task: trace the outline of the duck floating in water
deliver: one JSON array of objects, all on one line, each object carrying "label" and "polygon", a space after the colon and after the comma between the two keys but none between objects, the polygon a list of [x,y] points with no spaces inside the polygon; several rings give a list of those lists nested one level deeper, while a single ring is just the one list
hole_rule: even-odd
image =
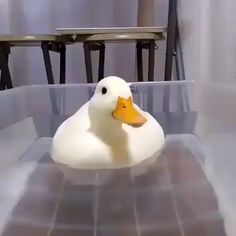
[{"label": "duck floating in water", "polygon": [[154,156],[158,157],[164,146],[165,142],[164,133],[158,122],[148,113],[141,110],[137,105],[133,103],[132,94],[128,83],[119,77],[111,76],[102,80],[98,83],[94,94],[90,100],[86,103],[72,116],[63,122],[57,131],[53,139],[52,156],[55,162],[77,169],[115,169],[134,166],[145,161]]}]

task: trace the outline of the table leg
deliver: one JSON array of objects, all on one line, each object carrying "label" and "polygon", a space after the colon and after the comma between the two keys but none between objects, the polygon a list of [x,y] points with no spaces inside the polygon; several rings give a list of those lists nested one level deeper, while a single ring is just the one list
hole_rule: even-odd
[{"label": "table leg", "polygon": [[171,0],[169,1],[168,20],[167,39],[166,48],[166,52],[165,71],[165,75],[164,80],[167,81],[171,81],[172,77],[172,70],[173,58],[174,50],[175,38],[176,34],[175,32],[176,28],[177,12],[177,0]]},{"label": "table leg", "polygon": [[87,78],[87,82],[89,83],[93,83],[92,67],[91,57],[91,53],[89,45],[89,42],[84,42],[84,49],[85,63]]},{"label": "table leg", "polygon": [[1,77],[0,86],[0,90],[4,90],[6,88],[8,89],[13,88],[10,72],[8,64],[10,51],[10,46],[6,45],[8,46],[4,46],[0,47],[0,59]]},{"label": "table leg", "polygon": [[99,48],[99,60],[98,75],[98,81],[99,81],[104,78],[104,72],[105,56],[105,45],[104,43],[100,43]]},{"label": "table leg", "polygon": [[[5,82],[3,77],[2,76],[1,74],[0,83],[0,91],[5,89]],[[2,72],[1,73],[2,75]]]},{"label": "table leg", "polygon": [[136,46],[137,56],[137,69],[138,77],[138,81],[141,82],[143,81],[143,64],[142,49],[143,49],[142,46],[142,42],[137,42]]},{"label": "table leg", "polygon": [[66,75],[66,46],[63,44],[61,44],[60,53],[60,84],[65,84],[66,78],[65,79]]},{"label": "table leg", "polygon": [[149,52],[148,67],[148,81],[154,81],[154,70],[155,54],[155,40],[150,40],[149,43]]},{"label": "table leg", "polygon": [[180,40],[180,35],[178,23],[178,19],[177,18],[176,25],[176,32],[175,37],[174,52],[176,68],[176,74],[177,80],[185,80],[185,71],[183,57],[182,46]]},{"label": "table leg", "polygon": [[47,76],[48,84],[54,84],[54,80],[53,75],[51,62],[50,58],[49,47],[47,42],[43,42],[41,46],[43,52],[43,56],[45,65],[46,71]]}]

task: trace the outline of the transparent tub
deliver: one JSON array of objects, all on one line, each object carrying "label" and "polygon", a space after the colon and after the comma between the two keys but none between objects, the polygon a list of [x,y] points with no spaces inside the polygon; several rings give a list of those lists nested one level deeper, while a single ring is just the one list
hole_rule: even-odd
[{"label": "transparent tub", "polygon": [[[80,183],[74,184],[66,178],[61,170],[50,158],[50,151],[52,138],[57,128],[66,118],[74,113],[93,93],[94,85],[33,86],[18,88],[6,91],[0,92],[0,231],[0,235],[7,236],[45,236],[86,235],[116,236],[120,235],[201,236],[211,236],[236,235],[236,189],[235,185],[236,161],[235,151],[236,143],[236,85],[210,84],[196,84],[192,82],[173,82],[169,83],[143,83],[131,85],[135,102],[155,116],[165,131],[167,144],[160,158],[153,164],[137,171],[133,168],[110,171],[100,171],[92,175],[84,173]],[[106,181],[100,181],[105,177]]]}]

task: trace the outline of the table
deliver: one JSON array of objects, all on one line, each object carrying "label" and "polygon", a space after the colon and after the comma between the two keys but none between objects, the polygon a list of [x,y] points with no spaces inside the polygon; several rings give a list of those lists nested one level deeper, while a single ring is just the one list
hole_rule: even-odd
[{"label": "table", "polygon": [[13,86],[12,82],[9,68],[8,64],[10,52],[11,47],[33,46],[37,46],[42,48],[43,56],[46,70],[47,78],[49,84],[53,84],[54,82],[53,74],[52,69],[50,57],[50,51],[56,52],[60,54],[60,83],[65,83],[66,58],[66,45],[74,42],[69,36],[64,36],[52,34],[50,35],[26,35],[22,36],[12,35],[0,35],[0,68],[2,72],[1,75],[0,86],[0,90],[7,88],[12,88]]},{"label": "table", "polygon": [[157,49],[156,42],[165,38],[163,34],[167,31],[165,27],[115,27],[111,28],[57,28],[57,32],[64,36],[68,36],[73,38],[77,42],[83,43],[84,50],[87,79],[87,83],[93,83],[92,67],[91,56],[91,51],[99,50],[99,58],[98,79],[99,82],[104,76],[105,49],[105,42],[136,42],[137,57],[137,61],[138,81],[143,81],[143,73],[142,50],[147,48],[149,52],[148,67],[148,81],[154,81],[154,65],[155,49]]}]

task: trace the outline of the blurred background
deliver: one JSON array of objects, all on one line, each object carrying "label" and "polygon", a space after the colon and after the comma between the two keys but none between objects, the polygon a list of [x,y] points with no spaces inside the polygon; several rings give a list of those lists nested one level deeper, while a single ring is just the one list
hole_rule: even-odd
[{"label": "blurred background", "polygon": [[[40,0],[36,1],[26,0],[0,0],[0,34],[22,34],[55,33],[56,27],[108,27],[131,26],[166,26],[168,18],[168,1],[166,0],[89,0]],[[180,38],[183,50],[183,55],[186,79],[191,80],[212,80],[217,81],[222,80],[233,81],[236,74],[236,68],[234,64],[236,60],[236,27],[232,27],[236,22],[235,12],[236,10],[236,0],[178,0],[178,16],[180,32]],[[10,67],[14,86],[18,86],[28,84],[41,84],[46,83],[46,74],[43,62],[42,52],[40,48],[21,48],[17,47],[12,49],[10,57]],[[129,81],[137,81],[135,54],[135,43],[127,44],[123,47],[118,44],[107,44],[106,49],[105,75],[115,75],[120,76]],[[84,59],[82,44],[76,44],[67,47],[67,83],[73,83],[86,82]],[[155,68],[155,80],[163,80],[164,76],[165,54],[165,40],[158,43],[159,49],[156,53]],[[59,73],[59,57],[52,52],[52,61],[55,78],[58,81]],[[98,55],[94,51],[93,56],[94,71],[97,67],[96,63],[99,61],[95,59]]]},{"label": "blurred background", "polygon": [[[124,0],[89,0],[70,0],[66,1],[62,0],[41,0],[37,1],[25,0],[0,0],[0,34],[22,34],[55,33],[56,27],[108,27],[131,26],[137,26],[167,25],[168,1],[158,0],[134,0],[130,1]],[[10,61],[13,82],[15,86],[26,84],[37,84],[46,83],[46,74],[43,62],[42,52],[40,48],[27,48],[13,48]],[[115,75],[120,76],[130,81],[136,81],[135,50],[135,43],[125,45],[113,44],[106,44],[106,48],[105,75]],[[83,44],[76,44],[67,47],[67,83],[71,83],[86,82],[83,48]],[[159,46],[160,48],[156,54],[156,78],[160,80],[164,75],[164,69],[165,41],[162,41]],[[52,61],[55,77],[55,81],[59,76],[59,71],[57,67],[59,64],[59,56],[52,53]],[[92,57],[97,57],[98,53],[94,52]],[[97,64],[92,67],[97,71]],[[94,58],[93,63],[99,62]]]}]

